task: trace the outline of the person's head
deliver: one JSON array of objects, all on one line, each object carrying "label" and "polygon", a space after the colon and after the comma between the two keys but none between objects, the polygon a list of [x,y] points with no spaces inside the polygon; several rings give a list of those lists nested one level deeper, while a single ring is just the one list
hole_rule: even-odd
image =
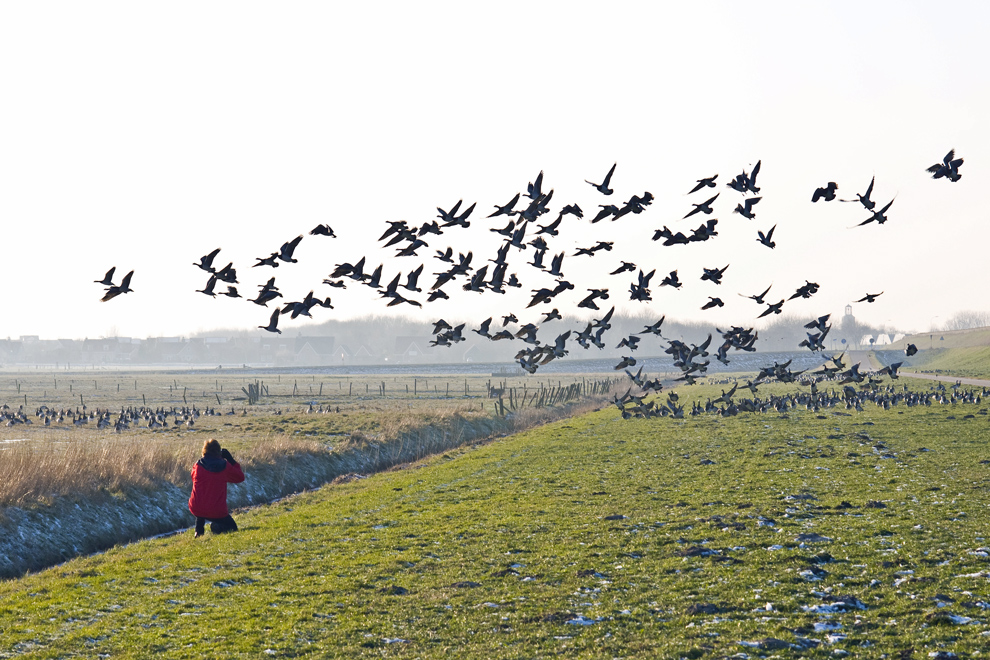
[{"label": "person's head", "polygon": [[221,444],[215,439],[209,439],[204,444],[202,452],[204,457],[207,456],[214,456],[218,457],[221,456]]}]

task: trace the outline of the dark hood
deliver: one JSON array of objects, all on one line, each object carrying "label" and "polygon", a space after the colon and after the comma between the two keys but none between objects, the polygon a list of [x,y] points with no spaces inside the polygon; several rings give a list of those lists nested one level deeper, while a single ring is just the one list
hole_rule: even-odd
[{"label": "dark hood", "polygon": [[217,456],[213,456],[207,455],[200,459],[197,464],[201,466],[205,469],[211,472],[222,472],[227,466],[227,462],[224,458]]}]

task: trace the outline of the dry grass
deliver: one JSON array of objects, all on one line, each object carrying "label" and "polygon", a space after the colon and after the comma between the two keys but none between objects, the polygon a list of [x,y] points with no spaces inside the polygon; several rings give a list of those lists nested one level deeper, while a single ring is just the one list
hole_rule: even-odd
[{"label": "dry grass", "polygon": [[188,480],[188,456],[193,450],[193,441],[168,441],[152,439],[139,442],[118,438],[81,441],[47,440],[12,443],[2,453],[0,464],[0,506],[17,506],[38,502],[48,502],[57,497],[69,495],[87,496],[101,492],[108,493],[121,492],[130,488],[152,488],[164,481],[179,483],[184,475]]},{"label": "dry grass", "polygon": [[[46,504],[59,497],[91,497],[101,495],[124,493],[133,489],[154,490],[166,482],[187,488],[190,484],[190,469],[201,454],[202,439],[166,438],[137,439],[131,438],[107,437],[74,441],[47,439],[10,443],[0,455],[0,507]],[[236,456],[246,469],[277,464],[289,456],[323,451],[316,442],[294,439],[281,435],[274,435],[256,442]]]}]

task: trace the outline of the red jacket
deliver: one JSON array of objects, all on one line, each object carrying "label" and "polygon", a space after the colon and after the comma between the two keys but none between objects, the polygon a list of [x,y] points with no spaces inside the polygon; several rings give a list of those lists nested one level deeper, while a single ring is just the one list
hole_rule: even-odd
[{"label": "red jacket", "polygon": [[205,456],[192,468],[192,491],[189,501],[189,509],[193,516],[212,519],[223,518],[229,515],[227,504],[227,483],[242,483],[245,479],[245,475],[237,462],[229,462],[220,457],[212,456]]}]

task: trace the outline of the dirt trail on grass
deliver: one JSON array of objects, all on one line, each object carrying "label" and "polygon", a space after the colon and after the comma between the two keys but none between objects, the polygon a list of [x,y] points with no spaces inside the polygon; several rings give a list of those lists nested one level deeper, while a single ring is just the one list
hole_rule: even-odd
[{"label": "dirt trail on grass", "polygon": [[[964,385],[981,386],[990,386],[990,380],[982,379],[960,377],[949,375],[938,374],[918,373],[901,370],[897,371],[900,376],[950,383],[960,383]],[[875,370],[879,370],[884,367],[868,351],[850,351],[848,354],[848,362],[852,364],[859,362],[861,365],[861,371]]]},{"label": "dirt trail on grass", "polygon": [[863,372],[882,369],[884,365],[881,365],[871,357],[870,351],[849,351],[846,362],[851,365],[859,362],[862,373]]},{"label": "dirt trail on grass", "polygon": [[898,371],[899,376],[950,383],[960,383],[964,385],[981,386],[990,386],[990,380],[970,378],[957,377],[949,375],[942,375],[918,373],[902,371]]}]

